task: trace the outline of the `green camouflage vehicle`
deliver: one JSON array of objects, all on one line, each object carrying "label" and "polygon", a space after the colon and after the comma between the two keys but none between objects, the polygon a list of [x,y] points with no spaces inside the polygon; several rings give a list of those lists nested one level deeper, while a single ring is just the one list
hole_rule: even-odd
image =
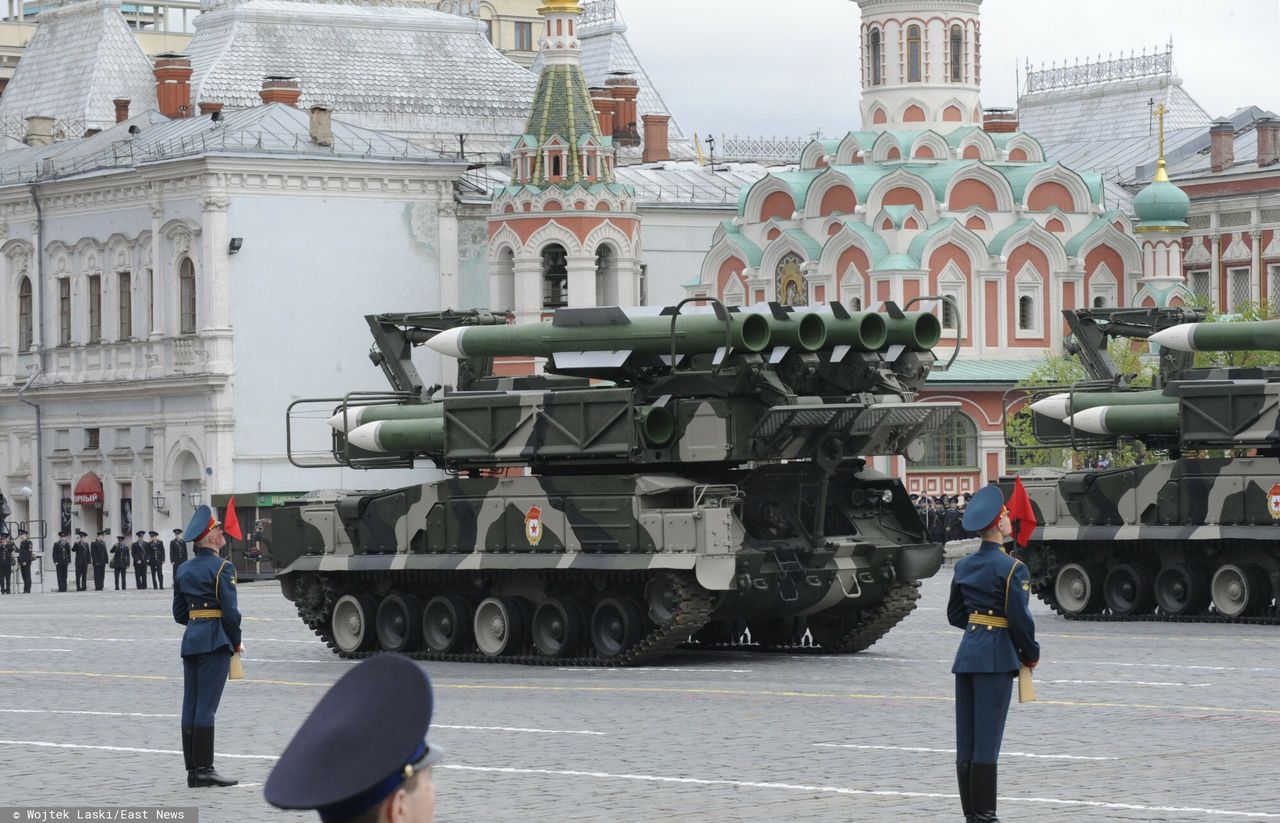
[{"label": "green camouflage vehicle", "polygon": [[[320,405],[332,429],[332,453],[324,463],[361,468],[410,467],[423,460],[446,473],[443,479],[386,491],[318,493],[273,510],[273,553],[284,592],[305,622],[343,658],[386,650],[428,659],[622,666],[650,661],[694,638],[707,645],[740,645],[749,630],[751,648],[801,647],[851,653],[867,648],[914,609],[920,581],[937,572],[942,548],[930,542],[901,482],[871,468],[869,455],[920,454],[919,438],[944,423],[956,406],[914,402],[932,369],[941,328],[935,314],[887,307],[887,313],[799,312],[780,306],[730,312],[717,303],[708,308],[559,310],[551,322],[513,327],[506,316],[478,311],[369,316],[376,344],[371,356],[387,375],[395,391],[297,402],[289,410],[291,458],[298,465],[316,465],[294,452],[294,426]],[[458,390],[426,389],[410,353],[422,344],[458,361]],[[494,377],[495,360],[532,357],[545,358],[543,375]]]},{"label": "green camouflage vehicle", "polygon": [[[1039,391],[1030,398],[1035,436],[1041,445],[1103,451],[1116,448],[1123,437],[1168,454],[1167,460],[1123,468],[1097,468],[1022,477],[1040,522],[1028,547],[1018,555],[1028,563],[1037,596],[1070,619],[1280,622],[1273,595],[1280,590],[1280,367],[1194,368],[1195,351],[1280,351],[1280,321],[1203,323],[1204,313],[1193,308],[1070,310],[1064,313],[1073,331],[1066,347],[1084,363],[1092,379],[1067,387]],[[1108,344],[1115,337],[1159,345],[1159,369],[1153,389],[1131,389],[1110,358]]]}]

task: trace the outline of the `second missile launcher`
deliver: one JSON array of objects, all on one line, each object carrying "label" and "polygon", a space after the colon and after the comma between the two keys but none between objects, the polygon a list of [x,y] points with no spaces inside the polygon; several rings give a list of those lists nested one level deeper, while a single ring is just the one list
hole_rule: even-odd
[{"label": "second missile launcher", "polygon": [[[548,323],[514,326],[486,311],[368,317],[377,344],[373,356],[395,391],[295,403],[289,429],[318,403],[329,421],[333,463],[356,468],[404,467],[424,462],[447,473],[443,478],[387,491],[315,494],[273,512],[273,552],[284,590],[306,622],[342,656],[357,657],[381,649],[428,658],[613,665],[646,662],[685,642],[852,652],[867,648],[914,608],[920,581],[938,571],[942,548],[929,541],[901,482],[872,465],[876,455],[919,455],[922,437],[941,426],[957,406],[916,401],[917,392],[938,363],[932,351],[942,332],[936,314],[887,307],[885,313],[793,310],[776,305],[729,311],[716,303],[707,310],[685,305],[666,310],[562,309]],[[422,345],[458,361],[457,389],[426,389],[411,359],[412,347]],[[502,378],[504,358],[545,358],[543,374]]]},{"label": "second missile launcher", "polygon": [[[1135,466],[1069,471],[1059,477],[1023,477],[1040,523],[1022,556],[1031,570],[1033,590],[1049,605],[1071,619],[1221,620],[1280,623],[1274,597],[1280,586],[1280,434],[1280,367],[1196,368],[1194,351],[1280,350],[1280,321],[1206,323],[1201,309],[1089,309],[1064,312],[1072,331],[1067,350],[1080,358],[1091,377],[1073,386],[1037,392],[1030,398],[1035,435],[1041,446],[1112,450],[1124,439],[1167,454],[1168,458]],[[1153,389],[1132,389],[1110,357],[1108,343],[1116,338],[1158,345],[1159,368]]]}]

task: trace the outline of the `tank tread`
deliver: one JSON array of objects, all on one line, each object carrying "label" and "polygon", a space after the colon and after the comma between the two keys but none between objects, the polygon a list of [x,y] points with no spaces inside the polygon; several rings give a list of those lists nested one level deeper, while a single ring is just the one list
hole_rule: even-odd
[{"label": "tank tread", "polygon": [[[444,654],[421,650],[406,655],[414,659],[434,661],[582,667],[625,667],[654,662],[682,644],[708,621],[713,607],[713,596],[682,575],[670,575],[676,587],[676,601],[679,605],[669,623],[654,627],[625,652],[614,657],[604,657],[594,654],[572,657],[548,657],[538,654],[530,646],[521,654],[492,657],[479,652]],[[354,660],[365,659],[381,651],[343,652],[336,646],[328,618],[333,605],[343,593],[333,580],[315,575],[306,575],[307,585],[300,582],[296,604],[300,616],[321,640],[340,657]],[[646,579],[650,572],[614,572],[600,575],[609,583],[634,582]],[[418,580],[444,579],[444,573],[433,573]],[[348,579],[358,579],[351,575],[343,575]],[[489,577],[500,577],[500,572]]]},{"label": "tank tread", "polygon": [[1251,616],[1230,617],[1211,611],[1194,615],[1168,615],[1157,610],[1153,613],[1138,615],[1119,615],[1104,611],[1100,613],[1071,615],[1064,611],[1050,592],[1036,591],[1038,598],[1052,609],[1057,614],[1070,621],[1089,622],[1111,622],[1206,623],[1248,625],[1280,625],[1280,609],[1270,607],[1260,614]]},{"label": "tank tread", "polygon": [[753,642],[747,643],[743,634],[736,641],[707,644],[696,644],[701,648],[769,653],[843,654],[860,652],[869,648],[914,611],[920,596],[920,582],[899,582],[892,587],[880,603],[865,611],[869,616],[841,637],[835,648],[821,646],[813,642],[811,634],[807,632],[800,640],[786,644],[777,644],[765,647]]}]

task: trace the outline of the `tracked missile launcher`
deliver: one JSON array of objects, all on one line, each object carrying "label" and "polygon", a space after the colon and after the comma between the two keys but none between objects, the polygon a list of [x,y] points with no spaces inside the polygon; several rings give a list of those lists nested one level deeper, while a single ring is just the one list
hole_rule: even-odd
[{"label": "tracked missile launcher", "polygon": [[[1038,391],[1031,398],[1033,433],[1041,446],[1106,451],[1128,440],[1167,454],[1167,459],[1131,467],[1082,470],[1023,478],[1040,524],[1021,556],[1031,569],[1033,589],[1041,599],[1067,618],[1101,620],[1168,620],[1280,623],[1274,599],[1280,585],[1280,367],[1195,368],[1195,351],[1280,351],[1280,321],[1205,323],[1202,310],[1174,308],[1065,311],[1072,333],[1066,348],[1085,364],[1090,379],[1074,385]],[[1115,339],[1142,341],[1160,347],[1155,387],[1132,390],[1110,357],[1108,344]]]},{"label": "tracked missile launcher", "polygon": [[[515,327],[502,315],[476,311],[368,317],[376,344],[372,353],[394,390],[296,402],[289,410],[290,459],[295,463],[368,469],[430,467],[437,479],[394,490],[316,493],[273,510],[273,555],[284,592],[305,622],[342,657],[359,657],[382,649],[432,659],[626,666],[651,661],[682,644],[855,652],[868,647],[914,609],[920,581],[937,572],[942,548],[930,542],[901,482],[873,467],[875,455],[920,455],[922,437],[945,423],[955,405],[917,402],[915,395],[938,363],[933,352],[941,331],[936,315],[886,304],[886,312],[795,311],[776,305],[729,311],[713,301],[711,308],[559,310],[549,322]],[[412,349],[423,344],[458,365],[457,388],[425,388],[411,358]],[[321,456],[296,450],[301,425],[327,418],[330,449]],[[508,358],[543,358],[541,375],[495,377]]]}]

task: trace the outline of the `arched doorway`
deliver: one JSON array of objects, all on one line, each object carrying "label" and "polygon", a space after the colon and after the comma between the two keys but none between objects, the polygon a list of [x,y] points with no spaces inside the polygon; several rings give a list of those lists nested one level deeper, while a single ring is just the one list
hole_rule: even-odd
[{"label": "arched doorway", "polygon": [[596,250],[596,301],[598,306],[618,306],[619,300],[618,268],[616,251],[610,244],[603,244]]},{"label": "arched doorway", "polygon": [[[175,463],[175,476],[180,486],[180,495],[179,508],[181,512],[180,522],[186,524],[190,519],[196,506],[202,502],[202,484],[200,465],[190,452],[184,452]],[[196,499],[197,503],[193,505],[192,501]]]},{"label": "arched doorway", "polygon": [[567,253],[564,247],[556,242],[544,248],[542,252],[543,292],[543,311],[551,311],[568,306],[568,284]]}]

